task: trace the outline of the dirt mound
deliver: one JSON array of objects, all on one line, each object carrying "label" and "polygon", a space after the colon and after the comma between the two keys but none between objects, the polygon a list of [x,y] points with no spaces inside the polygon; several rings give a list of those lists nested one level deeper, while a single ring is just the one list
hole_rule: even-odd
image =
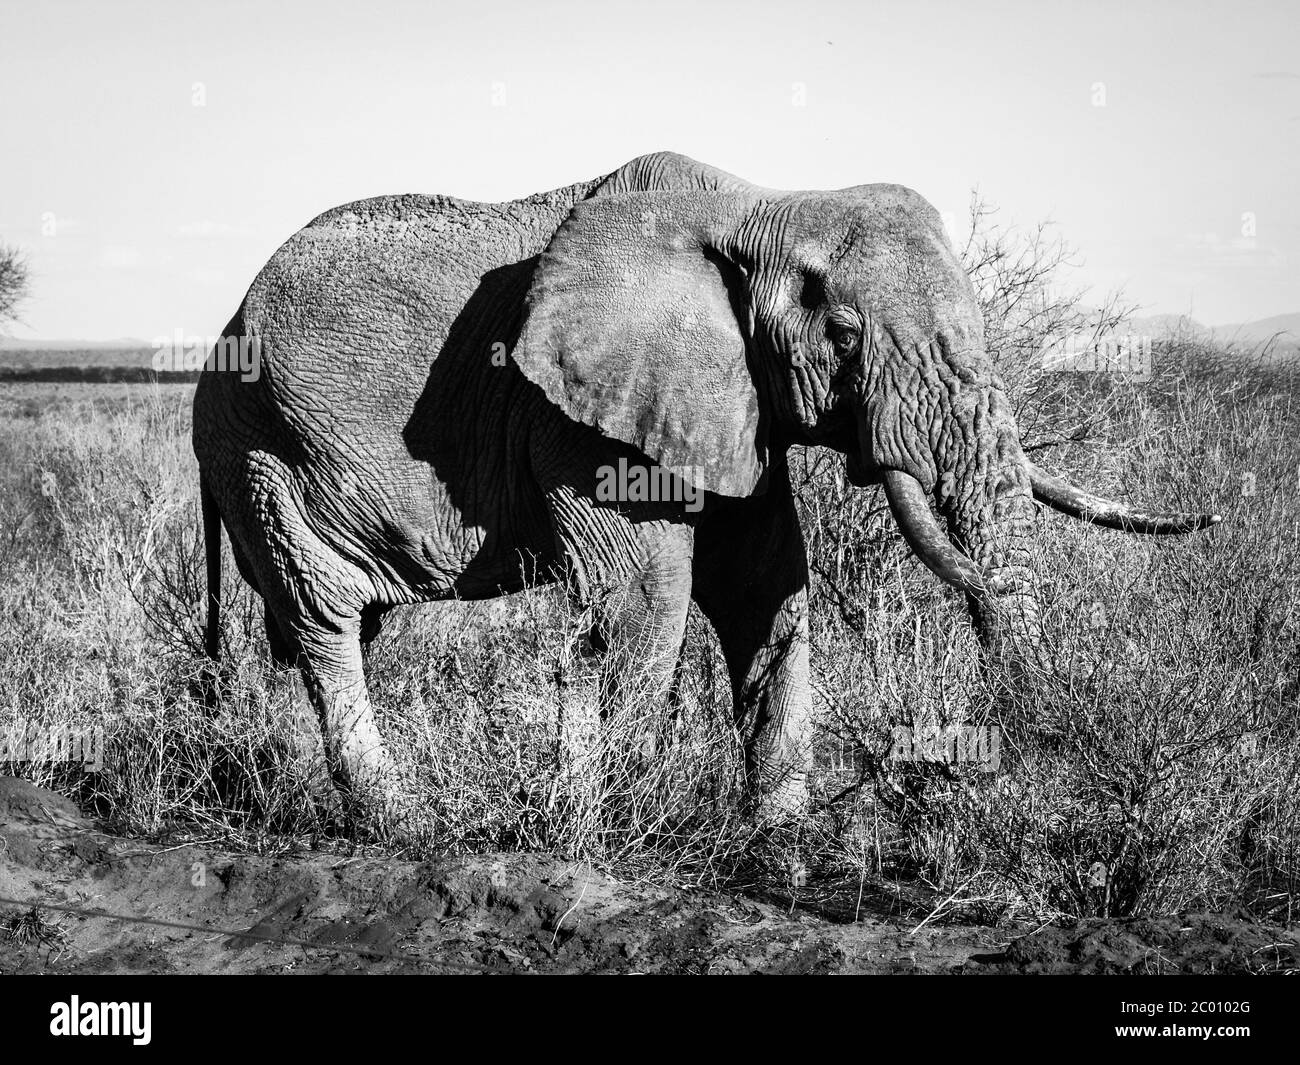
[{"label": "dirt mound", "polygon": [[1249,916],[1211,913],[1189,913],[1173,917],[1081,922],[1070,926],[1046,928],[1013,941],[1000,956],[976,959],[1001,972],[1049,973],[1060,972],[1064,964],[1078,972],[1104,974],[1151,974],[1300,973],[1300,938],[1297,934],[1252,921]]},{"label": "dirt mound", "polygon": [[1106,972],[1258,972],[1300,968],[1300,946],[1294,933],[1225,915],[1084,924],[1018,935],[1014,930],[947,926],[914,931],[881,921],[837,924],[748,899],[627,884],[580,863],[540,854],[475,855],[420,863],[311,853],[276,857],[229,853],[200,845],[154,847],[103,834],[68,799],[13,778],[0,778],[0,899],[0,960],[0,972],[623,972],[763,973]]}]

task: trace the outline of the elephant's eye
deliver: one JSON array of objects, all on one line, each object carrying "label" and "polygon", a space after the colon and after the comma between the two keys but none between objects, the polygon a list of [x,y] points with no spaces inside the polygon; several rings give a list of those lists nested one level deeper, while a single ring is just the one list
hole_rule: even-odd
[{"label": "elephant's eye", "polygon": [[844,356],[852,353],[856,348],[859,338],[859,333],[856,328],[840,323],[831,323],[828,327],[827,332],[838,354]]}]

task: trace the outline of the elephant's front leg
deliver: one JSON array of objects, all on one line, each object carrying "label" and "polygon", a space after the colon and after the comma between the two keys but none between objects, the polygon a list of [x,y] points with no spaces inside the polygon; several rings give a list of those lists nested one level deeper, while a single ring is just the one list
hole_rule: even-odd
[{"label": "elephant's front leg", "polygon": [[784,462],[774,467],[768,493],[745,500],[728,501],[701,522],[696,532],[693,595],[717,632],[731,678],[735,710],[745,746],[747,778],[763,812],[794,814],[807,809],[807,775],[811,765],[811,703],[806,554]]},{"label": "elephant's front leg", "polygon": [[602,654],[601,717],[607,719],[629,704],[642,707],[655,704],[669,696],[682,643],[691,594],[692,528],[672,506],[606,508],[561,486],[548,493],[559,547],[567,568],[570,590],[580,606],[593,614],[592,643]]}]

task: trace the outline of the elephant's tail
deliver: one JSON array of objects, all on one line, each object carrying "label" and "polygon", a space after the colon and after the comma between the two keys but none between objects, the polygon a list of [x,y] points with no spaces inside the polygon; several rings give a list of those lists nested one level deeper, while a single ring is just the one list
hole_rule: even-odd
[{"label": "elephant's tail", "polygon": [[206,477],[200,472],[200,493],[205,559],[207,595],[206,606],[205,652],[211,660],[217,661],[220,656],[221,594],[221,518],[215,497],[211,493]]}]

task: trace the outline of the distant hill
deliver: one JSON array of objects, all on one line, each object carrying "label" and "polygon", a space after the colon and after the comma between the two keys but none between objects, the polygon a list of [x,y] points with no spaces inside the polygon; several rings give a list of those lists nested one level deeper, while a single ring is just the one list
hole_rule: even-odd
[{"label": "distant hill", "polygon": [[152,345],[149,341],[138,338],[123,338],[111,340],[37,340],[0,336],[0,351],[47,351],[70,352],[95,351],[108,349],[117,350],[152,350]]},{"label": "distant hill", "polygon": [[152,369],[155,350],[152,345],[142,342],[135,346],[119,346],[80,347],[77,341],[51,342],[50,346],[35,349],[27,348],[0,348],[0,368],[29,370],[65,367],[103,367]]},{"label": "distant hill", "polygon": [[116,383],[140,383],[145,382],[180,383],[197,381],[198,371],[155,371],[153,364],[156,349],[149,342],[129,340],[102,342],[67,341],[43,341],[38,348],[30,341],[0,343],[0,381]]},{"label": "distant hill", "polygon": [[1214,335],[1226,338],[1239,334],[1242,338],[1257,342],[1263,342],[1280,333],[1279,342],[1285,341],[1292,346],[1300,344],[1300,312],[1280,315],[1248,323],[1218,326],[1213,327]]},{"label": "distant hill", "polygon": [[1300,311],[1245,323],[1206,326],[1186,315],[1161,315],[1130,318],[1125,326],[1129,331],[1147,334],[1157,339],[1165,336],[1181,334],[1227,342],[1251,348],[1270,343],[1270,351],[1277,354],[1300,352]]}]

